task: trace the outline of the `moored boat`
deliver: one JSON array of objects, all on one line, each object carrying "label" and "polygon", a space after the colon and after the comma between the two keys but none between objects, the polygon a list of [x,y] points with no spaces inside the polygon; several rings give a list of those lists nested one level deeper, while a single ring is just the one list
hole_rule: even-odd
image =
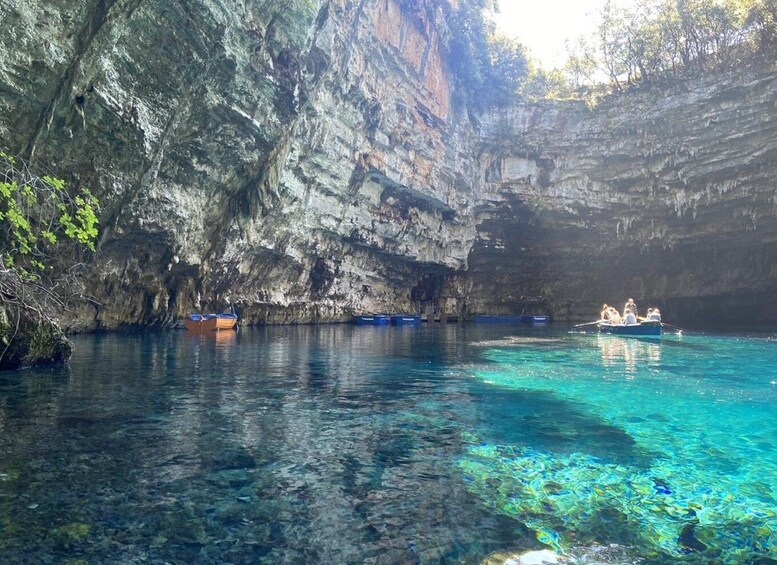
[{"label": "moored boat", "polygon": [[362,315],[354,316],[352,322],[357,325],[373,325],[377,326],[388,325],[390,320],[389,316],[385,314],[368,314],[366,315]]},{"label": "moored boat", "polygon": [[548,316],[532,315],[523,315],[521,318],[521,323],[528,325],[535,325],[533,326],[542,325],[547,325],[548,321]]},{"label": "moored boat", "polygon": [[238,316],[233,313],[229,314],[192,314],[186,317],[184,321],[185,328],[190,331],[196,331],[200,332],[228,330],[235,329],[238,321]]},{"label": "moored boat", "polygon": [[390,316],[390,323],[393,325],[421,325],[421,316],[417,315],[399,314],[395,314]]},{"label": "moored boat", "polygon": [[598,322],[599,333],[603,333],[624,336],[660,337],[662,332],[662,325],[660,321],[645,321],[635,324],[616,324],[605,322]]}]

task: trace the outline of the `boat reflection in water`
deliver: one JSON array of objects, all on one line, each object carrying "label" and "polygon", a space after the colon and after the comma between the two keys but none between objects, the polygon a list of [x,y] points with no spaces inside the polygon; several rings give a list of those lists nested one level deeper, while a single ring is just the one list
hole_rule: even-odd
[{"label": "boat reflection in water", "polygon": [[234,331],[209,331],[197,332],[187,331],[183,333],[191,355],[193,351],[197,356],[201,353],[208,354],[218,353],[220,356],[228,353],[237,346],[238,336],[238,332]]},{"label": "boat reflection in water", "polygon": [[620,337],[612,335],[597,334],[597,343],[601,353],[602,362],[605,367],[618,368],[623,366],[629,378],[633,378],[639,366],[647,366],[656,364],[661,361],[661,343],[651,339],[643,339],[632,337]]},{"label": "boat reflection in water", "polygon": [[218,344],[232,344],[236,342],[238,333],[234,331],[215,331],[211,332],[187,332],[184,334],[189,342],[215,343]]}]

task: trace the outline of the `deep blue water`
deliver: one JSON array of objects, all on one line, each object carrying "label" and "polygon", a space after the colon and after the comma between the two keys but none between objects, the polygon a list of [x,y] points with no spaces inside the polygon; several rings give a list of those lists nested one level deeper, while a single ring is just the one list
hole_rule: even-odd
[{"label": "deep blue water", "polygon": [[606,544],[619,544],[608,562],[678,563],[752,563],[777,558],[777,341],[768,335],[689,335],[652,341],[549,330],[439,325],[419,329],[336,326],[267,328],[202,336],[179,332],[130,336],[79,336],[70,368],[0,373],[0,562],[177,563],[478,563],[494,551],[551,548],[574,556]]}]

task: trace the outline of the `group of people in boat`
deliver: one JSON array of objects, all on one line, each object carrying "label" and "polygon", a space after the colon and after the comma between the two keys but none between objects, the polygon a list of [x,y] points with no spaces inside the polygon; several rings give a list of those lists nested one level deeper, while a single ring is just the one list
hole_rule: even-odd
[{"label": "group of people in boat", "polygon": [[633,298],[629,298],[623,309],[623,315],[614,307],[604,304],[600,316],[600,320],[606,322],[613,324],[619,324],[630,325],[645,321],[661,321],[661,314],[659,308],[649,308],[646,317],[639,317],[638,308]]}]

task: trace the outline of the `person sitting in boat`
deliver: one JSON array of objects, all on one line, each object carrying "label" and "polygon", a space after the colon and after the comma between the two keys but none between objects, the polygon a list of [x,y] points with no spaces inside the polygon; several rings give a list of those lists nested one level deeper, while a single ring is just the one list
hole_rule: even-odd
[{"label": "person sitting in boat", "polygon": [[609,321],[611,315],[610,311],[610,307],[605,303],[606,304],[603,304],[600,316],[600,319],[604,321]]},{"label": "person sitting in boat", "polygon": [[635,312],[630,309],[626,309],[623,323],[626,325],[630,325],[637,324],[637,318]]},{"label": "person sitting in boat", "polygon": [[613,307],[608,307],[609,316],[607,319],[612,323],[615,324],[620,324],[622,321],[622,319],[619,312]]},{"label": "person sitting in boat", "polygon": [[657,308],[653,308],[648,311],[647,321],[661,321],[661,317],[660,310]]},{"label": "person sitting in boat", "polygon": [[638,316],[638,310],[637,306],[634,301],[633,298],[629,298],[627,302],[624,307],[624,317],[626,316],[627,312],[627,310],[629,310],[633,313],[635,317]]}]

